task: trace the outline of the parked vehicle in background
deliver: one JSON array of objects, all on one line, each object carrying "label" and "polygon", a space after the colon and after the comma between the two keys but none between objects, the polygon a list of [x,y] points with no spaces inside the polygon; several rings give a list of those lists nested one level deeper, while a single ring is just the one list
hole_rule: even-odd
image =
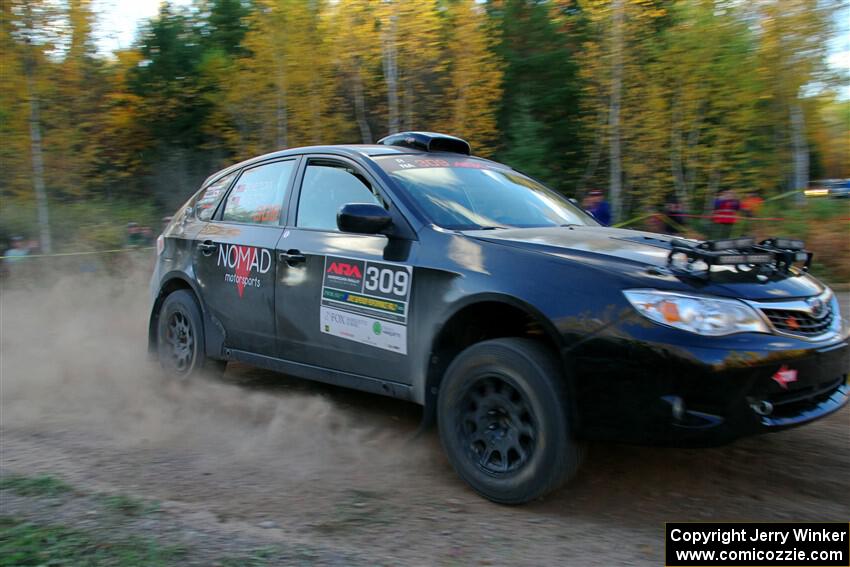
[{"label": "parked vehicle in background", "polygon": [[423,405],[426,420],[435,419],[450,462],[472,489],[498,503],[524,503],[555,489],[578,471],[584,440],[705,445],[804,424],[836,411],[847,402],[850,328],[831,289],[807,273],[812,257],[797,240],[737,238],[700,242],[663,235],[604,227],[565,198],[507,166],[472,156],[466,141],[442,134],[408,132],[387,137],[377,144],[295,148],[254,158],[213,174],[175,216],[157,243],[158,260],[151,282],[149,344],[169,373],[183,379],[239,361],[301,377],[391,396]]},{"label": "parked vehicle in background", "polygon": [[807,197],[821,197],[844,198],[850,198],[850,179],[829,179],[813,181],[810,185],[804,192]]},{"label": "parked vehicle in background", "polygon": [[828,191],[829,197],[836,198],[850,198],[850,179],[845,179],[843,180],[838,180],[833,182],[828,185]]}]

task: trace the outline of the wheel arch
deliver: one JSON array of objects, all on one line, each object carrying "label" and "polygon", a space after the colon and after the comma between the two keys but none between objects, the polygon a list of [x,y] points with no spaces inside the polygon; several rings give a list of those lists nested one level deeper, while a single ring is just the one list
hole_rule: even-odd
[{"label": "wheel arch", "polygon": [[[495,338],[515,336],[532,338],[547,347],[558,359],[560,366],[564,369],[564,339],[547,317],[536,308],[511,296],[495,293],[487,293],[468,297],[454,305],[432,341],[428,353],[425,376],[421,398],[424,408],[423,420],[427,425],[434,420],[436,413],[436,401],[441,381],[451,362],[466,348],[476,343]],[[567,379],[568,393],[573,387]]]},{"label": "wheel arch", "polygon": [[220,358],[223,349],[224,335],[219,326],[215,324],[194,281],[181,271],[173,271],[164,275],[158,292],[153,302],[149,319],[148,338],[148,352],[155,357],[157,350],[157,336],[160,312],[165,299],[174,292],[181,290],[190,291],[194,296],[201,311],[204,326],[205,346],[206,355],[212,358]]}]

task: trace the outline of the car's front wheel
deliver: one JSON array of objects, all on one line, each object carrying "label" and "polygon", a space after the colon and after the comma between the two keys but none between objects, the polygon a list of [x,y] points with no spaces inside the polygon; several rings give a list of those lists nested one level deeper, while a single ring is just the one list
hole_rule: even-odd
[{"label": "car's front wheel", "polygon": [[479,494],[495,502],[513,504],[528,502],[557,488],[576,473],[580,460],[582,447],[571,437],[563,379],[557,360],[549,350],[534,341],[520,338],[503,338],[475,344],[459,354],[449,367],[440,388],[438,400],[438,424],[442,443],[455,470]]},{"label": "car's front wheel", "polygon": [[167,296],[161,308],[158,325],[158,354],[161,366],[167,374],[181,378],[189,378],[202,373],[219,374],[223,372],[226,362],[207,358],[205,353],[204,330],[201,312],[196,300],[192,293],[186,290],[179,290]]}]

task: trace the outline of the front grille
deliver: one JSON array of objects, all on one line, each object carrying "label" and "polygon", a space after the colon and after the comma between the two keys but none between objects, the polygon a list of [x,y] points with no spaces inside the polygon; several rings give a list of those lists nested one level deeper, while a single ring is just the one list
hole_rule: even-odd
[{"label": "front grille", "polygon": [[818,317],[809,312],[789,309],[774,309],[762,308],[761,310],[778,332],[806,337],[813,337],[823,334],[829,330],[835,317],[831,305],[827,303]]}]

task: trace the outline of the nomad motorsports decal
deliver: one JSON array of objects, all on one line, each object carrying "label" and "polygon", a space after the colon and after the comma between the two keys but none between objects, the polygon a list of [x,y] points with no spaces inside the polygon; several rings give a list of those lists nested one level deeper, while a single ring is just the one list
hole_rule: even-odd
[{"label": "nomad motorsports decal", "polygon": [[239,297],[243,296],[245,287],[253,287],[258,288],[262,287],[262,282],[258,276],[268,273],[272,264],[272,257],[269,250],[262,248],[225,244],[219,244],[217,266],[233,271],[226,271],[224,275],[224,282],[235,284]]},{"label": "nomad motorsports decal", "polygon": [[321,331],[338,337],[402,354],[407,354],[407,324],[409,297],[412,284],[412,272],[409,266],[327,256],[325,261],[320,314]]}]

